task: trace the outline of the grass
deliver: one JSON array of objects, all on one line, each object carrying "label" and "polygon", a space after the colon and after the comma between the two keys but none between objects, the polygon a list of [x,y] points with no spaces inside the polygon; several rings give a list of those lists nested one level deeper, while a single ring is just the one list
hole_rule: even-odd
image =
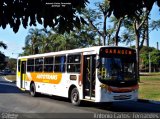
[{"label": "grass", "polygon": [[139,98],[142,99],[146,99],[160,101],[160,73],[148,73],[150,74],[146,74],[142,76],[140,76],[139,91]]}]

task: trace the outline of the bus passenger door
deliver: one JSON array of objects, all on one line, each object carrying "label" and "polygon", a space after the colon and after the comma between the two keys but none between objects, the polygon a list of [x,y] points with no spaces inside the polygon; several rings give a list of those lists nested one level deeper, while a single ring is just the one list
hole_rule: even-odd
[{"label": "bus passenger door", "polygon": [[20,88],[25,88],[25,84],[26,74],[26,61],[21,61],[21,65],[20,69],[21,67],[20,80]]},{"label": "bus passenger door", "polygon": [[84,98],[87,99],[91,100],[91,99],[95,97],[95,73],[96,65],[95,67],[96,63],[96,55],[85,55],[84,58],[84,64],[83,69],[84,67],[83,76],[83,86],[84,84],[83,90]]}]

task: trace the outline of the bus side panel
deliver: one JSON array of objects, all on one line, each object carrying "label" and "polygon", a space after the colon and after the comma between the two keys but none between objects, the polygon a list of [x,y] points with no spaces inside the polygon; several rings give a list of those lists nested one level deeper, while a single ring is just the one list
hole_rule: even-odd
[{"label": "bus side panel", "polygon": [[[43,80],[39,81],[33,77],[32,77],[30,73],[27,73],[27,81],[25,82],[25,86],[26,90],[30,90],[30,84],[32,80],[35,83],[36,87],[36,92],[38,92],[46,94],[60,96],[64,97],[68,97],[68,95],[69,89],[71,85],[75,85],[78,88],[80,96],[80,99],[82,99],[82,87],[79,87],[78,82],[79,74],[72,74],[62,73],[61,81],[58,84],[50,83],[50,80],[49,79],[45,79],[45,77]],[[71,80],[70,78],[71,76],[75,76],[76,78],[76,80]],[[36,75],[43,74],[41,73],[36,73]],[[52,73],[49,75],[53,75]]]}]

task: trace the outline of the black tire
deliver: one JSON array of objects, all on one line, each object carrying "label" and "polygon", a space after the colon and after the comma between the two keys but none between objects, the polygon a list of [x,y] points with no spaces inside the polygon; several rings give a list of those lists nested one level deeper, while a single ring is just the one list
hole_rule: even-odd
[{"label": "black tire", "polygon": [[36,97],[38,95],[36,91],[36,88],[34,83],[31,83],[30,88],[30,94],[32,97]]},{"label": "black tire", "polygon": [[79,93],[77,88],[73,88],[71,92],[70,99],[71,99],[71,103],[76,106],[79,106],[81,101],[79,97]]}]

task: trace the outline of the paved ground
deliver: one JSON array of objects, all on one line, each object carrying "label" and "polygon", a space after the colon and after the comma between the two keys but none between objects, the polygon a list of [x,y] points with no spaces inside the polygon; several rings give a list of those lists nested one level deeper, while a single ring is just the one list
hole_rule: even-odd
[{"label": "paved ground", "polygon": [[[7,114],[11,114],[9,116],[13,116],[12,114],[14,114],[21,113],[17,115],[19,116],[30,117],[36,117],[40,118],[41,117],[43,118],[47,116],[54,117],[63,117],[63,118],[67,117],[72,118],[79,117],[83,117],[87,118],[87,116],[91,118],[92,115],[93,117],[95,113],[102,113],[121,112],[132,112],[160,112],[160,105],[156,104],[139,102],[123,102],[115,103],[111,106],[107,106],[106,104],[99,104],[89,103],[83,102],[82,106],[80,107],[73,106],[70,102],[70,101],[65,98],[62,98],[53,96],[49,96],[41,95],[40,97],[36,97],[36,98],[30,96],[29,93],[20,91],[15,85],[14,83],[8,82],[1,78],[0,79],[0,110],[1,116],[0,118],[4,116],[8,116]],[[25,114],[27,113],[33,113],[31,114]]]}]

